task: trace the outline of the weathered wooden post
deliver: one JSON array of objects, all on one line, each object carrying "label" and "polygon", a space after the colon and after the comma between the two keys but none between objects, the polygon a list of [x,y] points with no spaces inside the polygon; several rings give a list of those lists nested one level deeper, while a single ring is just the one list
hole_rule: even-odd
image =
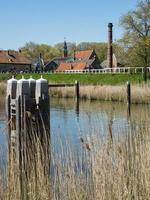
[{"label": "weathered wooden post", "polygon": [[6,110],[7,120],[8,128],[7,126],[8,132],[8,164],[9,162],[8,169],[8,192],[11,193],[13,192],[13,187],[12,183],[15,177],[14,177],[12,173],[12,168],[14,171],[14,167],[15,149],[15,142],[16,140],[15,135],[16,137],[15,128],[15,117],[16,119],[15,112],[16,106],[15,102],[16,94],[17,84],[17,80],[13,78],[7,81],[6,103]]},{"label": "weathered wooden post", "polygon": [[48,174],[48,172],[50,168],[50,123],[49,104],[49,99],[48,86],[48,82],[45,78],[44,80],[42,77],[36,81],[36,87],[35,91],[37,110],[38,111],[37,115],[38,125],[39,123],[40,138],[41,144],[43,148],[43,157],[45,164],[45,174]]},{"label": "weathered wooden post", "polygon": [[[30,167],[28,163],[28,153],[29,149],[28,144],[28,134],[29,134],[28,130],[29,128],[27,122],[27,112],[30,112],[31,106],[30,90],[29,85],[29,81],[26,79],[23,78],[17,81],[16,101],[16,145],[15,143],[16,149],[16,160],[14,164],[16,164],[16,167],[19,173],[18,181],[20,184],[20,198],[24,200],[25,199],[27,198],[28,182],[28,169],[30,169]],[[17,176],[16,173],[15,176]]]},{"label": "weathered wooden post", "polygon": [[[17,80],[13,78],[7,81],[7,85],[6,108],[8,124],[8,137],[9,159],[9,171],[8,175],[10,199],[18,198],[23,200],[28,199],[31,192],[29,189],[29,187],[31,191],[31,184],[36,185],[39,190],[37,176],[40,170],[41,175],[48,175],[50,167],[50,156],[49,152],[50,148],[50,142],[49,109],[49,105],[48,84],[47,80],[41,78],[36,81],[31,78],[27,80],[23,78],[17,81]],[[12,197],[17,192],[18,196]],[[31,180],[35,180],[36,183],[32,183]],[[35,187],[33,190],[36,193]],[[46,176],[46,182],[48,180]],[[44,180],[44,184],[46,183]]]},{"label": "weathered wooden post", "polygon": [[80,97],[79,85],[79,81],[76,80],[75,83],[75,97],[76,101],[78,101]]},{"label": "weathered wooden post", "polygon": [[130,117],[131,105],[131,85],[129,81],[127,83],[127,99],[128,113]]}]

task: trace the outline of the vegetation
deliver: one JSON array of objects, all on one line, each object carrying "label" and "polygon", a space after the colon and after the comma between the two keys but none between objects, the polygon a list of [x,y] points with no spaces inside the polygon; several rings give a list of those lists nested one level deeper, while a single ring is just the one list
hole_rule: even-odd
[{"label": "vegetation", "polygon": [[[108,101],[125,102],[126,104],[127,100],[127,89],[126,85],[122,86],[108,86],[104,85],[106,86],[81,86],[80,89],[80,97],[81,99],[96,100]],[[148,87],[132,86],[131,91],[131,96],[132,100],[131,100],[133,104],[137,104],[141,103],[148,104],[150,103],[150,88]],[[72,86],[71,88],[65,87],[67,88],[51,88],[50,91],[50,95],[56,97],[74,98],[75,94],[75,90]]]},{"label": "vegetation", "polygon": [[[32,73],[34,74],[23,74],[23,76],[26,78],[30,78],[30,76],[31,76],[36,79],[40,78],[41,76],[49,81],[49,82],[54,83],[74,83],[76,79],[77,80],[79,81],[81,85],[119,85],[126,84],[127,81],[131,81],[131,83],[138,84],[142,84],[143,82],[143,75],[142,73],[132,74],[58,74],[50,73],[38,74]],[[19,74],[15,77],[18,78],[18,79],[22,77],[22,75],[22,74]],[[150,80],[150,73],[148,77]]]},{"label": "vegetation", "polygon": [[[103,119],[97,119],[99,124],[101,122],[101,130],[91,126],[91,124],[88,125],[88,132],[84,133],[80,132],[80,127],[78,127],[78,143],[76,144],[69,139],[69,137],[65,137],[63,141],[57,132],[51,134],[52,141],[51,150],[51,174],[50,178],[51,184],[47,184],[47,175],[45,180],[43,173],[41,159],[44,155],[39,155],[39,143],[34,143],[36,152],[32,152],[35,156],[37,175],[32,177],[32,173],[26,175],[30,175],[28,181],[29,181],[27,199],[30,200],[37,199],[41,200],[45,199],[60,200],[72,200],[76,199],[81,200],[109,200],[120,199],[124,200],[129,199],[137,199],[146,200],[150,199],[150,194],[149,190],[150,184],[150,160],[149,156],[150,152],[150,132],[148,122],[146,112],[144,117],[137,121],[135,118],[129,117],[128,122],[128,126],[123,128],[122,124],[115,129],[113,129],[114,118],[116,123],[118,119],[113,115],[114,105],[107,114],[107,123],[103,123]],[[12,197],[5,196],[7,190],[3,188],[3,183],[1,183],[1,191],[0,196],[5,199],[19,200],[18,195],[20,196],[17,183],[16,184],[12,184],[14,180],[12,179],[11,186],[13,190]],[[101,115],[104,117],[104,121],[106,121],[106,115]],[[32,170],[32,171],[34,175],[34,170]],[[141,114],[143,116],[142,111]]]},{"label": "vegetation", "polygon": [[130,66],[143,66],[147,67],[150,66],[150,0],[142,0],[144,1],[139,1],[135,10],[131,11],[129,11],[126,15],[122,16],[121,22],[120,23],[123,27],[125,31],[123,38],[120,41],[126,51],[125,53],[126,59],[126,64]]}]

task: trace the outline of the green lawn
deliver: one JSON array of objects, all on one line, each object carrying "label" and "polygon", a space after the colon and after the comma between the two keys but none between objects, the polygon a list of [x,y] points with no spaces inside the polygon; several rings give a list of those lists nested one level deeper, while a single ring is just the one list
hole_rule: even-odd
[{"label": "green lawn", "polygon": [[[143,83],[143,74],[139,73],[135,74],[52,74],[44,73],[46,74],[42,74],[43,78],[47,79],[49,82],[54,83],[74,83],[76,79],[77,80],[79,81],[81,85],[117,85],[124,84],[128,81],[130,81],[132,83],[139,84]],[[36,79],[40,78],[41,77],[41,74],[37,74],[33,73],[31,74],[24,74],[22,75],[26,78],[28,78],[31,76]],[[0,74],[0,79],[1,81],[9,79],[12,76],[9,74]],[[20,74],[19,74],[15,76],[17,77],[15,78],[19,79],[23,76]],[[150,79],[150,74],[148,74],[148,82]]]}]

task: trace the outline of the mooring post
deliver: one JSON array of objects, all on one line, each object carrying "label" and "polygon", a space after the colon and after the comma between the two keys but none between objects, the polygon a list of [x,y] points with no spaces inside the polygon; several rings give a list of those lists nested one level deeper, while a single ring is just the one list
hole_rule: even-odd
[{"label": "mooring post", "polygon": [[[13,195],[16,191],[15,185],[16,181],[20,186],[17,188],[18,192],[19,190],[17,199],[21,199],[24,200],[28,199],[28,187],[30,184],[29,180],[33,178],[37,179],[35,181],[38,185],[38,180],[37,174],[39,169],[41,170],[41,174],[45,176],[45,179],[48,184],[49,179],[48,175],[50,170],[50,157],[49,153],[50,147],[50,137],[49,114],[49,103],[48,84],[47,80],[43,79],[42,78],[36,81],[30,78],[29,80],[23,78],[19,80],[13,78],[7,81],[6,111],[7,112],[8,128],[9,164],[8,179],[13,184],[9,184],[9,196]],[[34,173],[32,173],[33,166],[35,166]],[[42,165],[38,168],[39,163]]]},{"label": "mooring post", "polygon": [[130,105],[131,105],[131,85],[129,81],[127,83],[127,104]]},{"label": "mooring post", "polygon": [[79,81],[76,80],[75,83],[75,97],[76,101],[78,101],[80,97],[79,86]]},{"label": "mooring post", "polygon": [[129,81],[127,83],[127,106],[128,114],[130,117],[131,105],[131,85]]}]

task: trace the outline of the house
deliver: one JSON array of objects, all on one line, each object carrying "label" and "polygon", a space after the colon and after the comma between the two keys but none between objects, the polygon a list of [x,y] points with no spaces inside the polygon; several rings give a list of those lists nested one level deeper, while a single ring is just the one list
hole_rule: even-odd
[{"label": "house", "polygon": [[61,62],[56,70],[57,72],[61,71],[70,70],[83,70],[90,69],[88,70],[93,69],[99,69],[101,68],[99,59],[98,58],[94,50],[86,50],[84,51],[78,51],[74,52],[73,61],[71,62]]},{"label": "house", "polygon": [[9,50],[0,50],[0,72],[16,72],[14,73],[18,72],[29,71],[31,70],[31,61],[26,57],[19,51]]},{"label": "house", "polygon": [[74,55],[70,56],[68,56],[68,50],[66,41],[64,41],[64,45],[63,50],[64,48],[63,57],[61,57],[55,58],[51,60],[45,64],[45,71],[55,71],[60,72],[58,71],[72,70],[76,70],[93,69],[97,69],[101,68],[99,59],[96,54],[94,50],[75,51],[74,50]]},{"label": "house", "polygon": [[48,62],[45,63],[45,71],[55,71],[61,63],[70,63],[74,61],[74,58],[70,56],[71,57],[62,57],[54,58]]}]

